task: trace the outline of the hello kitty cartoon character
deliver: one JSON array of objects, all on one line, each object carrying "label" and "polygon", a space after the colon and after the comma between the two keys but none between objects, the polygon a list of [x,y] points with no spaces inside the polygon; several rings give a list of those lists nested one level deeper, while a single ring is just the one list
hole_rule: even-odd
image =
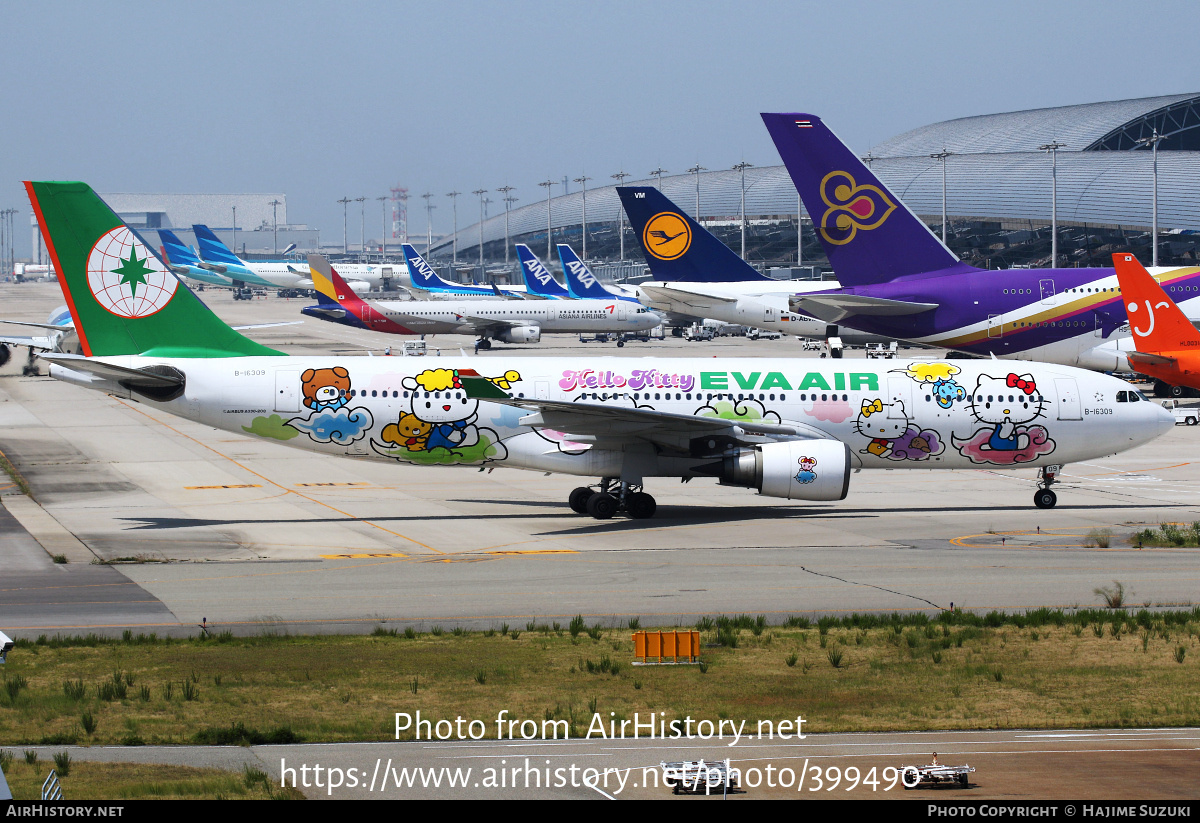
[{"label": "hello kitty cartoon character", "polygon": [[479,442],[479,430],[476,424],[478,401],[468,397],[461,384],[457,373],[451,369],[429,369],[403,381],[403,386],[410,391],[411,414],[420,421],[431,425],[425,447],[428,452],[441,447],[450,450],[472,446]]},{"label": "hello kitty cartoon character", "polygon": [[994,429],[986,445],[987,449],[998,451],[1022,451],[1029,447],[1030,436],[1024,427],[1018,429],[1018,424],[1027,424],[1042,415],[1044,401],[1032,376],[1009,373],[1006,378],[996,378],[985,375],[980,376],[972,406],[972,410],[979,421],[993,425]]},{"label": "hello kitty cartoon character", "polygon": [[886,459],[892,454],[895,441],[907,432],[910,422],[902,401],[886,404],[879,398],[864,401],[856,418],[855,429],[858,434],[870,438],[870,443],[859,453],[872,455]]},{"label": "hello kitty cartoon character", "polygon": [[1033,423],[1039,418],[1043,417],[1047,402],[1031,374],[1009,373],[1001,378],[980,374],[974,392],[967,397],[969,408],[975,420],[985,425],[967,439],[953,438],[954,446],[974,463],[1011,464],[1029,462],[1053,451],[1056,444],[1045,427]]}]

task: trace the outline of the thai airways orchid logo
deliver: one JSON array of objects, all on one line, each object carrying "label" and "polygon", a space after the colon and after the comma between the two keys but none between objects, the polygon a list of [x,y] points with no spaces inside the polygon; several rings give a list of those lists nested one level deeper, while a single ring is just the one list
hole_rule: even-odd
[{"label": "thai airways orchid logo", "polygon": [[677,259],[687,252],[691,243],[691,231],[685,219],[675,212],[660,212],[648,221],[643,232],[643,245],[649,254],[659,259],[668,261]]},{"label": "thai airways orchid logo", "polygon": [[87,264],[88,285],[97,302],[114,315],[129,318],[147,317],[167,306],[180,281],[159,262],[127,227],[119,226],[104,234],[95,244],[90,252]]},{"label": "thai airways orchid logo", "polygon": [[883,224],[897,206],[880,187],[872,185],[858,185],[852,175],[843,171],[833,171],[824,177],[820,185],[820,195],[827,208],[821,218],[819,229],[825,240],[836,245],[844,245],[851,241],[859,230],[872,230]]}]

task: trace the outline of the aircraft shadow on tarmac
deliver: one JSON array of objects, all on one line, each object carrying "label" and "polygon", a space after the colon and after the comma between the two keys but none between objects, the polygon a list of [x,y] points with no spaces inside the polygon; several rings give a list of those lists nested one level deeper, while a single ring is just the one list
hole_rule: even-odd
[{"label": "aircraft shadow on tarmac", "polygon": [[[563,535],[638,530],[674,525],[701,525],[760,520],[805,519],[820,517],[835,519],[874,519],[890,515],[912,513],[909,507],[858,509],[837,509],[829,507],[792,508],[757,506],[715,509],[709,506],[662,505],[654,518],[639,520],[616,518],[606,521],[582,519],[583,526],[540,533],[544,535]],[[142,517],[120,518],[134,530],[168,530],[202,527],[224,527],[248,525],[367,522],[371,523],[450,522],[478,520],[481,516],[496,520],[561,520],[570,511],[566,504],[547,502],[461,499],[446,501],[509,506],[543,507],[546,511],[481,515],[477,513],[430,515],[267,519],[215,519],[168,517]],[[1007,506],[984,505],[941,507],[938,512],[955,513],[994,513],[1011,512],[1020,515],[1031,515],[1028,505]],[[1130,504],[1058,505],[1056,511],[1128,510]],[[1170,509],[1170,504],[1138,505],[1141,510]],[[582,522],[577,515],[569,515],[574,522]]]}]

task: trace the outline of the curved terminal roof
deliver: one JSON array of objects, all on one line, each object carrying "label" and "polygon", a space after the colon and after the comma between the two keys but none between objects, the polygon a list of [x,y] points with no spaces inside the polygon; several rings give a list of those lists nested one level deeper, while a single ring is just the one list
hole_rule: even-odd
[{"label": "curved terminal roof", "polygon": [[[1154,131],[1170,136],[1161,143],[1158,159],[1159,229],[1200,230],[1200,198],[1194,195],[1200,178],[1200,94],[1185,94],[963,118],[935,124],[904,133],[873,148],[871,166],[876,175],[920,217],[941,221],[941,162],[928,156],[944,147],[955,153],[947,159],[947,208],[951,218],[996,221],[1030,221],[1037,225],[1050,224],[1051,159],[1037,147],[1056,140],[1069,145],[1057,152],[1059,223],[1084,223],[1146,229],[1151,226],[1152,170],[1149,152],[1134,151],[1136,138]],[[739,218],[742,176],[734,170],[663,176],[661,186],[664,194],[695,217],[697,181],[700,188],[700,213],[705,220]],[[797,193],[783,165],[748,168],[745,177],[747,214],[754,218],[794,218],[798,211]],[[544,254],[547,202],[542,191],[515,191],[527,203],[509,213],[509,237],[529,242],[536,252]],[[614,223],[624,217],[613,185],[586,191],[588,223]],[[550,221],[555,229],[581,225],[584,193],[578,191],[549,200]],[[504,240],[506,215],[502,212],[483,221],[483,242]],[[459,257],[470,257],[465,250],[478,248],[481,227],[478,223],[457,232]],[[434,256],[448,257],[455,235],[448,235],[433,247]],[[629,179],[625,185],[659,185],[657,178]]]},{"label": "curved terminal roof", "polygon": [[1182,94],[967,117],[928,125],[901,134],[871,148],[871,154],[878,157],[904,157],[925,156],[945,149],[958,154],[999,153],[1037,151],[1040,146],[1057,141],[1066,145],[1061,151],[1078,151],[1133,148],[1132,140],[1112,144],[1104,139],[1134,131],[1140,136],[1143,126],[1158,127],[1160,133],[1170,137],[1160,144],[1160,150],[1184,150],[1193,140],[1175,139],[1187,132],[1198,141],[1194,148],[1200,148],[1200,94]]}]

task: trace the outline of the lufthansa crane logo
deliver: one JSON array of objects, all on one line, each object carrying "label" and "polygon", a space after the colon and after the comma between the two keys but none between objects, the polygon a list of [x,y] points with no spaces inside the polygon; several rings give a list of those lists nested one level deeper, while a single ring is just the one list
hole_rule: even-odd
[{"label": "lufthansa crane logo", "polygon": [[882,225],[897,206],[883,189],[873,185],[858,185],[852,175],[843,171],[833,171],[824,177],[820,185],[820,195],[827,207],[821,218],[819,230],[826,241],[835,245],[844,245],[851,241],[859,230],[873,230]]},{"label": "lufthansa crane logo", "polygon": [[685,219],[675,212],[662,212],[652,217],[646,224],[642,237],[643,245],[649,254],[664,261],[676,260],[689,250],[692,238],[692,233]]}]

